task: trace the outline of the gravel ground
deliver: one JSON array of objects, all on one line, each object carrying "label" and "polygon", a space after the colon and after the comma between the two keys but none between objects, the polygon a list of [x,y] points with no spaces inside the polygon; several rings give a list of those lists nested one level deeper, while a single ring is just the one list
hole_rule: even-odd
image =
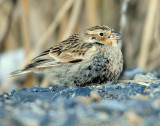
[{"label": "gravel ground", "polygon": [[58,86],[47,88],[36,87],[32,87],[28,89],[24,88],[18,91],[13,90],[12,92],[8,93],[4,92],[4,93],[0,95],[0,126],[43,126],[81,126],[83,125],[88,126],[92,125],[123,126],[160,126],[160,80],[156,77],[160,77],[160,69],[155,70],[150,73],[144,75],[139,73],[144,73],[142,69],[134,68],[124,72],[123,79],[134,79],[134,81],[123,82],[109,82],[105,84],[96,86],[92,86],[80,87],[73,86],[68,88],[64,86]]}]

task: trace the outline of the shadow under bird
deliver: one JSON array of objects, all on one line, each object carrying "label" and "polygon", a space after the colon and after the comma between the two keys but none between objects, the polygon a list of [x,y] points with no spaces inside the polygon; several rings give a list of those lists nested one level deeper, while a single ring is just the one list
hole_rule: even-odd
[{"label": "shadow under bird", "polygon": [[38,56],[33,59],[24,69],[16,71],[11,73],[11,77],[12,76],[23,74],[31,72],[38,73],[44,73],[52,84],[62,84],[67,86],[72,85],[82,86],[98,84],[104,83],[108,81],[114,81],[118,79],[123,68],[123,56],[120,48],[117,41],[121,39],[121,34],[115,31],[107,26],[95,26],[78,33],[72,35],[65,40],[61,42],[56,46],[52,47],[49,49],[43,52]]}]

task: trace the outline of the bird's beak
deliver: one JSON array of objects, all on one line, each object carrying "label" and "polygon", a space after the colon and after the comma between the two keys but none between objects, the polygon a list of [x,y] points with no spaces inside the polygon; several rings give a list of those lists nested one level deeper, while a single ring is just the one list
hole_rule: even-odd
[{"label": "bird's beak", "polygon": [[111,32],[110,39],[113,40],[117,40],[121,39],[121,33],[117,32],[113,30]]}]

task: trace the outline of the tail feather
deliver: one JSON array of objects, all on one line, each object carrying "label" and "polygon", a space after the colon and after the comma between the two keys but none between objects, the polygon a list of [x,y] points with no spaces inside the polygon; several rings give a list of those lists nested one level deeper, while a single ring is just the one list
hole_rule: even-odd
[{"label": "tail feather", "polygon": [[30,70],[19,70],[15,71],[11,73],[10,74],[11,77],[16,76],[23,74],[25,74],[31,72]]},{"label": "tail feather", "polygon": [[29,64],[22,70],[18,70],[14,72],[10,73],[11,78],[13,76],[17,76],[23,74],[27,74],[25,73],[40,71],[48,68],[52,66],[54,66],[59,63],[55,62],[53,62],[53,60],[39,59],[40,60],[35,60],[35,61]]}]

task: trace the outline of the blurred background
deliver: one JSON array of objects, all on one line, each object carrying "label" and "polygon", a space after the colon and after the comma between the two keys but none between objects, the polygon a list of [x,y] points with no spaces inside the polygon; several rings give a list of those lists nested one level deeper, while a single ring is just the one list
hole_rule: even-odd
[{"label": "blurred background", "polygon": [[38,85],[44,87],[48,86],[47,81],[42,75],[29,74],[17,77],[10,78],[8,74],[18,69],[22,68],[33,58],[43,51],[63,40],[70,35],[74,33],[79,32],[85,29],[95,25],[106,25],[112,28],[117,31],[121,32],[123,36],[121,45],[125,61],[124,70],[135,67],[139,67],[146,72],[156,69],[160,67],[160,0],[44,0],[0,0],[0,93],[13,89],[18,89],[24,87],[36,86]]}]

